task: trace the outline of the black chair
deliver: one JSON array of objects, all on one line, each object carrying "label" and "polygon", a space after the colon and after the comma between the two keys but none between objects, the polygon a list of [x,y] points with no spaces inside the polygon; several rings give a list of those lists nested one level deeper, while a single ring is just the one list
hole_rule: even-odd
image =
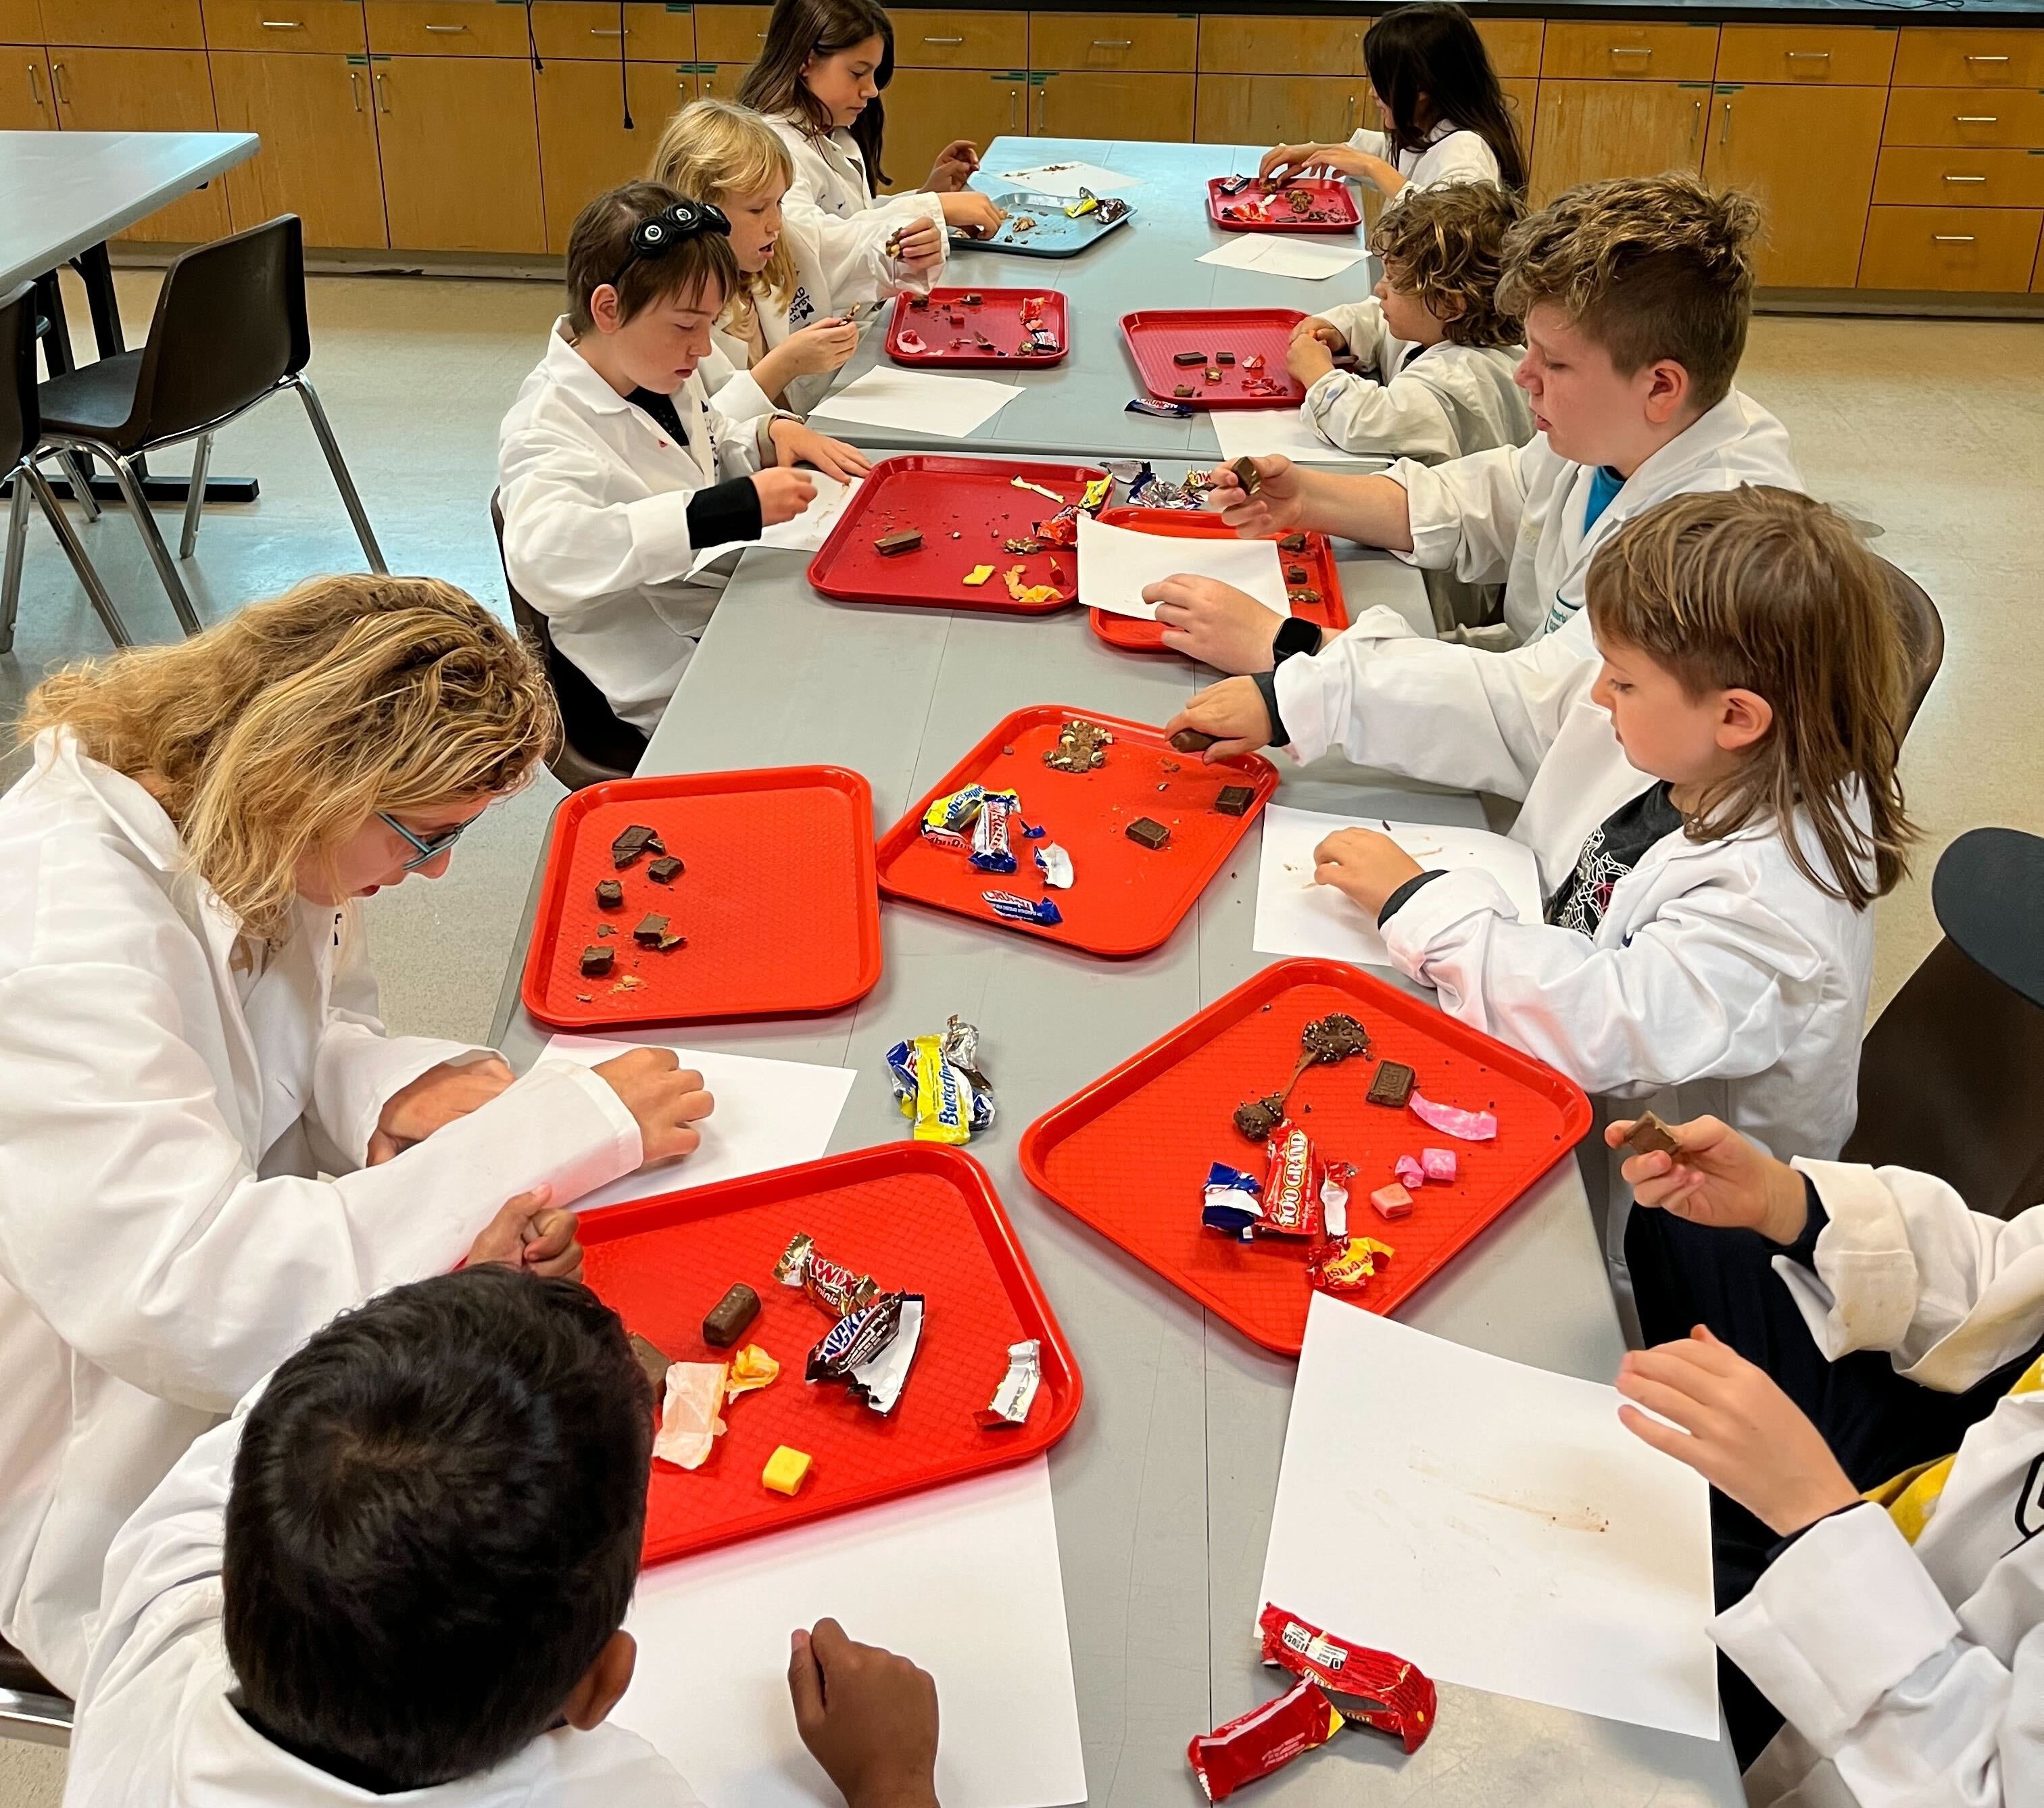
[{"label": "black chair", "polygon": [[1904,1166],[1944,1178],[1975,1211],[2005,1219],[2044,1200],[2044,1009],[1965,951],[1997,940],[2044,946],[2044,899],[2032,873],[2008,863],[2008,855],[2035,859],[2036,839],[2000,829],[1979,829],[1958,838],[1941,858],[1932,881],[1933,907],[1946,933],[1883,1010],[1863,1042],[1857,1127],[1840,1156],[1845,1161]]},{"label": "black chair", "polygon": [[67,1744],[73,1717],[73,1703],[37,1672],[16,1648],[0,1639],[0,1735],[56,1745]]},{"label": "black chair", "polygon": [[294,391],[305,408],[371,569],[381,574],[387,569],[321,404],[302,372],[309,359],[301,221],[290,214],[182,255],[167,270],[145,346],[52,378],[40,389],[44,443],[104,457],[111,466],[186,633],[197,634],[202,625],[146,502],[134,461],[148,451],[187,440],[197,441],[179,556],[189,559],[195,543],[213,437],[217,430],[280,389]]},{"label": "black chair", "polygon": [[[116,646],[131,645],[131,637],[63,510],[36,463],[40,432],[35,367],[37,324],[34,285],[29,283],[0,298],[0,478],[13,484],[4,561],[0,569],[0,654],[12,650],[32,496],[48,521],[103,625]],[[85,493],[86,485],[67,452],[61,455],[75,494]]]},{"label": "black chair", "polygon": [[1941,618],[1931,599],[1912,578],[1885,559],[1879,559],[1909,659],[1910,677],[1904,730],[1907,733],[1940,668],[1946,642]]},{"label": "black chair", "polygon": [[597,686],[553,644],[548,618],[521,595],[504,558],[501,494],[493,493],[490,512],[514,620],[521,632],[540,649],[563,720],[563,739],[548,762],[555,776],[571,791],[605,781],[631,777],[647,750],[647,738],[616,715]]}]

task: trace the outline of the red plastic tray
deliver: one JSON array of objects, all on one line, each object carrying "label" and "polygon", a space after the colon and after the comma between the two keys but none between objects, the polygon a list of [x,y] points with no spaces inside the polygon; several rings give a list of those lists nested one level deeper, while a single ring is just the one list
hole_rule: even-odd
[{"label": "red plastic tray", "polygon": [[[1304,1023],[1335,1009],[1358,1016],[1374,1038],[1371,1054],[1334,1066],[1309,1069],[1292,1094],[1289,1108],[1324,1157],[1355,1163],[1348,1228],[1391,1246],[1396,1256],[1354,1301],[1371,1311],[1389,1312],[1443,1267],[1580,1142],[1592,1123],[1588,1099],[1566,1077],[1412,996],[1340,962],[1293,958],[1271,965],[1031,1125],[1020,1141],[1022,1169],[1039,1190],[1260,1345],[1284,1354],[1300,1351],[1309,1300],[1304,1240],[1267,1237],[1246,1246],[1202,1227],[1200,1207],[1208,1165],[1216,1161],[1261,1176],[1266,1157],[1231,1127],[1235,1106],[1281,1084],[1297,1062]],[[1461,1142],[1429,1127],[1409,1111],[1367,1104],[1365,1096],[1379,1058],[1400,1061],[1418,1070],[1417,1090],[1437,1103],[1495,1111],[1500,1134],[1491,1142]],[[1369,1204],[1368,1193],[1393,1180],[1396,1157],[1427,1146],[1452,1148],[1460,1166],[1455,1182],[1418,1188],[1410,1216],[1387,1224]]]},{"label": "red plastic tray", "polygon": [[[1305,315],[1289,309],[1140,309],[1122,317],[1123,333],[1146,386],[1153,397],[1198,409],[1297,407],[1304,401],[1305,389],[1287,372],[1286,359],[1292,330]],[[1220,350],[1234,351],[1237,363],[1221,367],[1221,381],[1208,384],[1201,366],[1178,367],[1172,362],[1176,351],[1193,350],[1211,355]],[[1243,393],[1241,384],[1245,375],[1263,376],[1284,386],[1282,394]],[[1267,362],[1259,372],[1244,372],[1240,360],[1260,351]],[[1189,383],[1195,393],[1189,397],[1177,397],[1174,390],[1181,383]]]},{"label": "red plastic tray", "polygon": [[[1088,484],[1108,474],[1097,467],[1068,463],[915,454],[886,458],[874,465],[851,509],[843,515],[808,568],[809,582],[820,593],[843,601],[1041,615],[1068,606],[1076,597],[1076,555],[1069,547],[1024,556],[1005,551],[1004,540],[1028,536],[1035,524],[1058,512],[1057,505],[1033,490],[1015,487],[1015,478],[1026,478],[1077,502]],[[1061,594],[1048,603],[1022,604],[1010,598],[1004,574],[1019,563],[1025,586],[1058,583]],[[905,554],[880,555],[872,543],[886,532],[909,526],[922,531],[924,545]],[[962,576],[982,562],[995,566],[994,574],[981,587],[964,586]]]},{"label": "red plastic tray", "polygon": [[[945,289],[932,290],[927,308],[915,308],[909,294],[898,296],[886,340],[888,355],[896,363],[914,367],[981,368],[1049,367],[1061,363],[1070,350],[1068,308],[1064,294],[1050,288]],[[1028,340],[1020,318],[1025,301],[1033,298],[1043,301],[1043,324],[1055,339],[1057,350],[1048,354],[1012,350]],[[975,328],[1006,350],[990,354],[972,344],[954,349],[951,340],[962,336],[969,341]],[[925,350],[916,353],[902,348],[900,336],[905,330],[915,332],[924,344]],[[982,297],[980,307],[966,307],[962,298],[970,293]],[[952,326],[947,317],[952,311],[963,315],[963,326]]]},{"label": "red plastic tray", "polygon": [[[1222,178],[1214,178],[1208,184],[1208,209],[1212,223],[1224,231],[1330,234],[1352,232],[1362,221],[1352,190],[1346,182],[1337,178],[1319,178],[1286,182],[1266,190],[1254,183],[1232,197],[1220,192]],[[1313,211],[1335,217],[1318,220],[1300,220],[1293,216],[1283,198],[1296,190],[1306,190],[1313,198]],[[1226,217],[1224,209],[1254,207],[1269,202],[1268,217]]]},{"label": "red plastic tray", "polygon": [[[1281,555],[1289,566],[1303,564],[1310,574],[1305,585],[1320,591],[1320,602],[1293,601],[1291,613],[1337,632],[1350,625],[1336,562],[1326,535],[1308,532],[1304,552]],[[1121,507],[1103,510],[1098,518],[1103,523],[1170,537],[1233,539],[1237,535],[1214,515],[1172,509]],[[1125,650],[1150,652],[1166,651],[1163,627],[1157,623],[1093,608],[1089,612],[1091,629],[1101,639]],[[1281,533],[1263,536],[1274,540],[1285,537]]]},{"label": "red plastic tray", "polygon": [[[825,1013],[847,1006],[870,991],[881,976],[882,958],[871,833],[871,789],[858,773],[831,766],[607,781],[573,793],[558,807],[522,982],[522,1000],[532,1017],[559,1028],[583,1030],[720,1018]],[[614,869],[609,845],[627,825],[653,826],[686,870],[667,886],[649,881],[644,857],[620,873]],[[639,946],[632,928],[651,912],[667,915],[689,945],[667,953]],[[582,950],[601,942],[617,950],[611,976],[586,980],[578,971]],[[605,912],[594,901],[597,881],[618,878],[626,895],[624,908]],[[645,982],[622,992],[612,989],[628,973]]]},{"label": "red plastic tray", "polygon": [[[879,887],[886,895],[932,906],[1005,929],[1113,958],[1142,954],[1166,941],[1229,857],[1278,783],[1276,767],[1258,755],[1215,766],[1173,750],[1159,728],[1068,706],[1044,704],[1020,710],[1004,719],[879,840]],[[924,812],[936,798],[971,783],[1018,793],[1024,821],[1048,831],[1042,843],[1012,834],[1018,870],[1003,876],[973,868],[963,850],[939,846],[920,835]],[[1097,723],[1116,736],[1102,766],[1083,776],[1055,770],[1042,762],[1066,723],[1077,717]],[[1001,918],[982,899],[989,889],[1055,900],[1063,919],[1046,927]],[[1072,857],[1075,883],[1067,889],[1047,890],[1031,852],[1046,841],[1062,846]],[[1171,828],[1170,843],[1154,852],[1126,838],[1127,824],[1145,816]],[[1251,786],[1255,796],[1243,817],[1224,816],[1212,806],[1219,790],[1229,785]]]},{"label": "red plastic tray", "polygon": [[[778,1380],[728,1404],[722,1415],[728,1428],[698,1470],[653,1463],[643,1560],[651,1564],[1023,1461],[1056,1443],[1077,1417],[1083,1391],[1079,1368],[986,1172],[966,1154],[908,1140],[593,1214],[582,1220],[586,1283],[636,1330],[679,1362],[724,1360],[701,1340],[701,1320],[732,1283],[743,1280],[759,1292],[763,1309],[745,1334],[782,1363]],[[873,1275],[883,1288],[922,1292],[927,1299],[922,1338],[900,1402],[884,1418],[832,1384],[808,1385],[801,1377],[807,1353],[830,1329],[830,1319],[801,1292],[774,1282],[772,1265],[797,1230],[812,1234],[823,1253]],[[974,1422],[1006,1371],[1009,1345],[1032,1337],[1041,1342],[1042,1383],[1027,1422],[1005,1430],[984,1430]],[[768,1457],[783,1443],[814,1459],[808,1482],[793,1498],[766,1490],[759,1478]]]}]

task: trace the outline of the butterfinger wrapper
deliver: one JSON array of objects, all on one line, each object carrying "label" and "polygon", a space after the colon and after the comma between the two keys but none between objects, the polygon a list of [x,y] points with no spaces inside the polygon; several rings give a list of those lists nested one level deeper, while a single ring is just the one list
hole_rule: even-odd
[{"label": "butterfinger wrapper", "polygon": [[1000,1430],[1025,1424],[1041,1380],[1040,1341],[1030,1338],[1008,1346],[1009,1366],[995,1391],[989,1407],[976,1415],[976,1422],[982,1428]]}]

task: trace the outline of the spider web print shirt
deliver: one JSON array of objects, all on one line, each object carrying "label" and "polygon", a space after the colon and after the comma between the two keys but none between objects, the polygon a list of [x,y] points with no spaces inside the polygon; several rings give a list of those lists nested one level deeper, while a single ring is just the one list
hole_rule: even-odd
[{"label": "spider web print shirt", "polygon": [[1550,924],[1574,930],[1594,939],[1616,884],[1634,869],[1648,850],[1683,825],[1681,812],[1669,802],[1669,785],[1662,781],[1616,810],[1585,841],[1574,867],[1548,904],[1546,918]]}]

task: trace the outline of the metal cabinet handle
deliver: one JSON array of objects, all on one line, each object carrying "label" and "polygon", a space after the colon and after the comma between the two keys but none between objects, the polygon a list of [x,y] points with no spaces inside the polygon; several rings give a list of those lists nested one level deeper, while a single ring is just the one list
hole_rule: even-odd
[{"label": "metal cabinet handle", "polygon": [[1689,148],[1693,152],[1696,148],[1702,128],[1704,103],[1700,99],[1694,103],[1694,112],[1689,142]]},{"label": "metal cabinet handle", "polygon": [[1968,63],[2005,64],[2011,59],[2007,55],[1967,54],[1963,59]]},{"label": "metal cabinet handle", "polygon": [[617,28],[590,28],[590,34],[601,38],[617,39],[630,36],[629,27],[620,29]]},{"label": "metal cabinet handle", "polygon": [[1732,112],[1732,103],[1729,99],[1724,102],[1720,132],[1720,148],[1728,150],[1729,145],[1729,132]]},{"label": "metal cabinet handle", "polygon": [[1961,125],[1981,124],[1998,124],[1998,116],[1975,116],[1954,115],[1954,122]]},{"label": "metal cabinet handle", "polygon": [[1016,129],[1017,125],[1017,103],[1018,90],[1012,86],[1009,90],[1010,102],[1009,128],[1011,131]]},{"label": "metal cabinet handle", "polygon": [[963,36],[941,36],[925,35],[922,41],[928,44],[950,46],[962,46],[966,40]]},{"label": "metal cabinet handle", "polygon": [[1356,128],[1356,97],[1353,93],[1347,96],[1344,136],[1352,136]]},{"label": "metal cabinet handle", "polygon": [[39,66],[33,59],[26,64],[32,105],[40,111],[44,105],[40,91]]},{"label": "metal cabinet handle", "polygon": [[65,65],[60,59],[51,63],[52,87],[53,98],[60,107],[66,107],[71,104],[63,79]]},{"label": "metal cabinet handle", "polygon": [[359,71],[351,67],[347,72],[351,88],[351,96],[354,111],[359,114],[363,111],[359,87]]},{"label": "metal cabinet handle", "polygon": [[1946,174],[1940,178],[1946,183],[1984,184],[1989,179],[1983,175],[1965,175]]},{"label": "metal cabinet handle", "polygon": [[456,34],[466,33],[468,28],[464,24],[440,24],[426,23],[422,29],[429,34]]},{"label": "metal cabinet handle", "polygon": [[1091,41],[1092,48],[1123,48],[1132,47],[1133,40],[1126,39],[1115,40],[1095,39]]},{"label": "metal cabinet handle", "polygon": [[1831,59],[1831,54],[1828,50],[1803,51],[1791,50],[1785,53],[1788,60],[1804,59],[1819,59],[1827,61]]},{"label": "metal cabinet handle", "polygon": [[1977,242],[1975,235],[1950,235],[1933,234],[1932,242],[1940,244],[1973,244]]},{"label": "metal cabinet handle", "polygon": [[1608,54],[1612,56],[1631,56],[1650,59],[1654,51],[1651,47],[1638,47],[1611,46],[1608,49]]},{"label": "metal cabinet handle", "polygon": [[303,21],[293,20],[265,20],[259,21],[261,29],[272,30],[304,29]]},{"label": "metal cabinet handle", "polygon": [[377,110],[388,115],[391,111],[386,86],[386,76],[385,71],[378,71],[375,73],[375,92],[377,102]]},{"label": "metal cabinet handle", "polygon": [[1047,132],[1047,84],[1038,87],[1036,91],[1037,106],[1037,117],[1036,131],[1040,136]]}]

